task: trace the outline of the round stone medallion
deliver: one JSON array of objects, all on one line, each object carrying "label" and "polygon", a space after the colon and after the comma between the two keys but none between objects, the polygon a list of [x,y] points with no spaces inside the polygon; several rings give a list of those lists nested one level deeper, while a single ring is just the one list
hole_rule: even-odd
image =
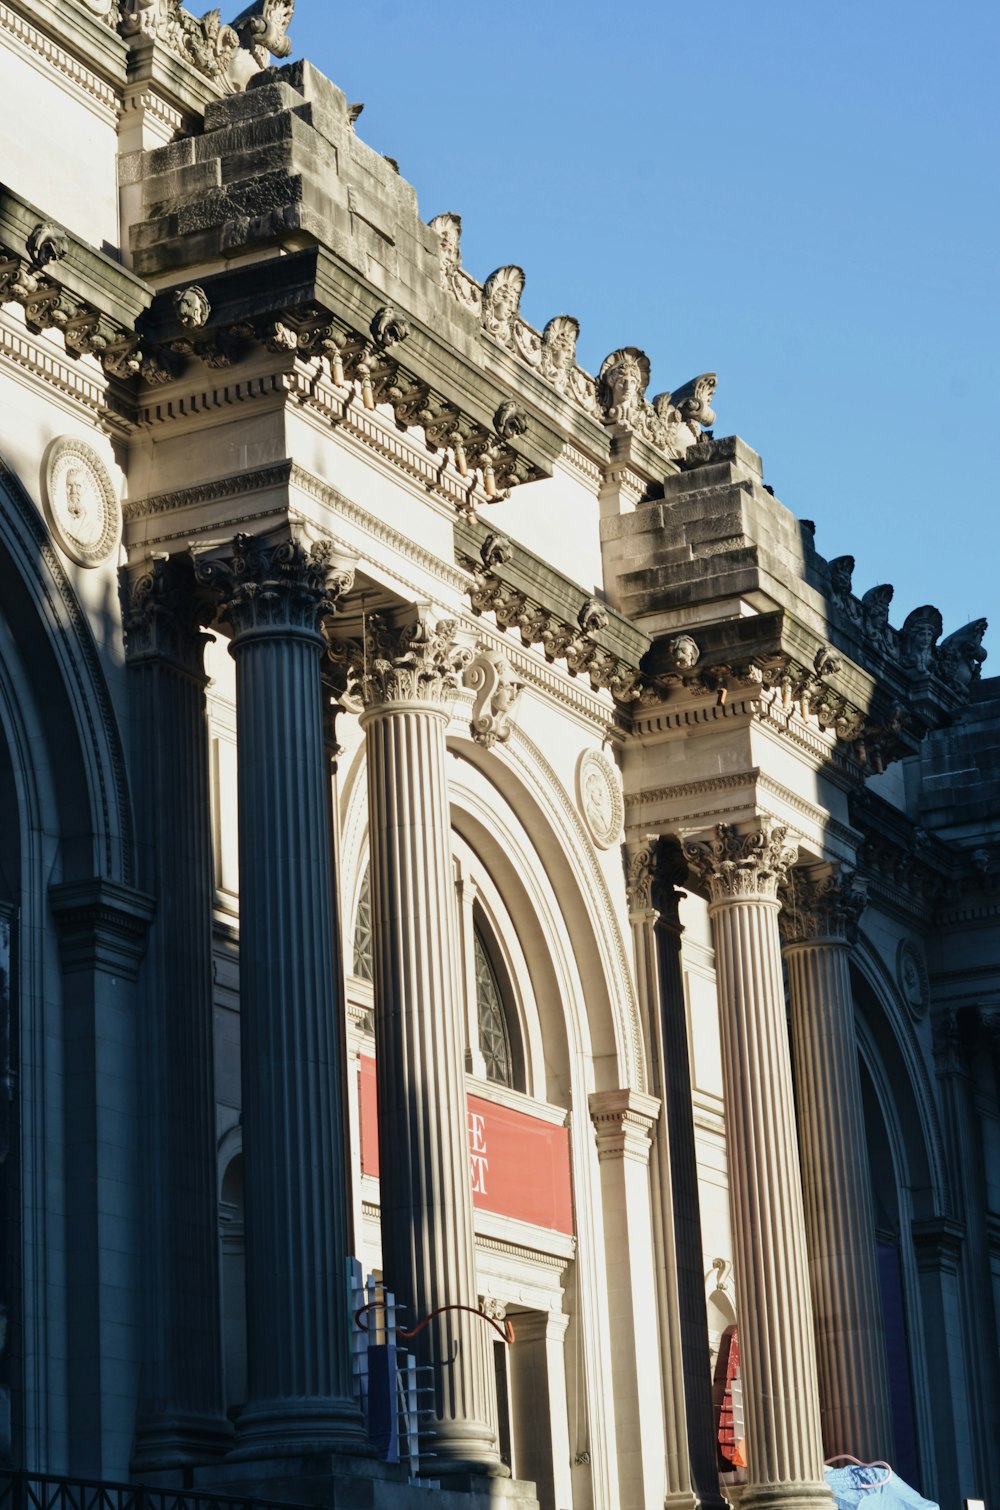
[{"label": "round stone medallion", "polygon": [[76,438],[65,437],[54,442],[48,455],[45,472],[45,495],[50,521],[60,544],[71,558],[87,568],[97,566],[112,554],[120,538],[121,516],[117,495],[106,465],[91,447]]},{"label": "round stone medallion", "polygon": [[909,1008],[914,1017],[922,1017],[927,1008],[929,999],[929,985],[926,966],[922,957],[914,945],[909,940],[902,940],[899,946],[897,957],[897,977],[900,989]]},{"label": "round stone medallion", "polygon": [[620,840],[624,818],[624,805],[617,770],[608,758],[594,750],[586,750],[580,757],[577,770],[577,794],[579,807],[590,835],[598,848],[607,849]]}]

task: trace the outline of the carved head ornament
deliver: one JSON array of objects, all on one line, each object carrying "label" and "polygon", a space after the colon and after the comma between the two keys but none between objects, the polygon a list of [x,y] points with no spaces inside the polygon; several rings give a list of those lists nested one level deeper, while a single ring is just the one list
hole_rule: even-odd
[{"label": "carved head ornament", "polygon": [[938,648],[936,660],[939,672],[958,689],[967,688],[980,677],[982,664],[988,656],[981,642],[988,627],[987,619],[978,619],[949,635]]},{"label": "carved head ornament", "polygon": [[512,344],[514,336],[514,322],[519,313],[519,305],[525,282],[524,270],[515,265],[507,265],[496,270],[487,278],[482,295],[482,321],[484,329],[503,344]]},{"label": "carved head ornament", "polygon": [[650,378],[650,366],[648,356],[637,347],[620,348],[609,355],[602,364],[597,381],[598,402],[608,423],[633,425],[644,404],[644,397]]},{"label": "carved head ornament", "polygon": [[543,377],[560,388],[576,364],[576,350],[579,333],[579,323],[573,316],[557,315],[548,321],[542,334],[540,356],[540,370]]},{"label": "carved head ornament", "polygon": [[437,234],[439,244],[441,267],[441,284],[445,289],[450,287],[453,274],[458,271],[461,265],[461,237],[462,223],[460,215],[447,211],[435,217],[429,223],[429,228]]},{"label": "carved head ornament", "polygon": [[924,605],[912,611],[906,618],[901,633],[902,663],[913,670],[929,670],[933,654],[933,649],[943,630],[943,621],[939,610],[932,605]]}]

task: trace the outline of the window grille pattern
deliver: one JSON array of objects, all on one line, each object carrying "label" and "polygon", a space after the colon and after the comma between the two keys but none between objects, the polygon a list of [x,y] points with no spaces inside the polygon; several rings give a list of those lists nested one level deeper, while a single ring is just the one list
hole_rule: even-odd
[{"label": "window grille pattern", "polygon": [[361,886],[356,914],[353,945],[353,974],[369,982],[373,982],[373,944],[371,890],[371,875],[370,864],[366,867]]},{"label": "window grille pattern", "polygon": [[511,1087],[514,1083],[512,1057],[508,1029],[497,979],[479,930],[475,929],[474,934],[476,997],[479,1042],[485,1065],[487,1079]]}]

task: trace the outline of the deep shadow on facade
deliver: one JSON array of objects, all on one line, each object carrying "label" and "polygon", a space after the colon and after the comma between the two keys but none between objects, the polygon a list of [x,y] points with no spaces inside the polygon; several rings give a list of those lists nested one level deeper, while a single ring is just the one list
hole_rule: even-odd
[{"label": "deep shadow on facade", "polygon": [[[713,374],[650,397],[650,360],[624,345],[592,377],[577,367],[575,318],[532,329],[518,312],[525,274],[511,265],[478,282],[462,265],[459,216],[421,220],[414,191],[356,132],[357,108],[307,63],[289,63],[291,5],[262,0],[227,27],[164,0],[13,0],[0,8],[3,168],[0,190],[0,1196],[0,1500],[56,1505],[60,1479],[297,1503],[422,1505],[432,1484],[453,1504],[538,1503],[547,1510],[826,1504],[825,1457],[884,1458],[941,1505],[1000,1500],[996,1450],[1000,1284],[1000,684],[982,676],[984,620],[958,628],[924,605],[891,620],[891,586],[855,593],[851,558],[823,559],[812,534],[765,486],[760,458],[739,438],[716,439]],[[399,1465],[374,1450],[371,1414],[384,1285],[396,1295],[406,1441]]]}]

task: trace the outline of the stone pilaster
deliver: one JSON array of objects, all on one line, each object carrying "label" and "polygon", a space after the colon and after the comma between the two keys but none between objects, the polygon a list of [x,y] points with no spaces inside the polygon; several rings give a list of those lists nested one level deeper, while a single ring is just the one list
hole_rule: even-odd
[{"label": "stone pilaster", "polygon": [[412,1342],[420,1362],[432,1365],[436,1388],[426,1436],[435,1472],[495,1469],[499,1460],[487,1400],[486,1326],[465,1311],[439,1308],[476,1305],[462,1022],[455,987],[456,909],[450,839],[445,737],[450,699],[467,656],[455,646],[453,620],[432,624],[422,609],[400,623],[370,619],[357,689],[365,705],[374,942],[382,1236],[386,1280],[406,1308],[404,1325],[414,1326],[440,1311]]},{"label": "stone pilaster", "polygon": [[[654,1127],[650,1177],[664,1423],[664,1504],[677,1510],[701,1504],[722,1507],[712,1432],[710,1378],[705,1359],[705,1319],[702,1248],[687,1042],[687,1025],[679,958],[680,927],[670,875],[664,871],[661,839],[651,836],[627,847],[626,887],[635,954],[637,991],[645,1023],[650,1071],[650,1089],[664,1107]],[[697,1294],[701,1316],[690,1314],[696,1303],[684,1304],[687,1289]],[[684,1256],[694,1265],[693,1285],[685,1285]],[[678,1233],[692,1251],[682,1257]],[[668,895],[666,916],[663,911],[665,891]]]},{"label": "stone pilaster", "polygon": [[848,956],[866,898],[850,872],[807,874],[795,870],[781,890],[782,909],[779,920],[789,983],[798,1127],[824,1447],[827,1456],[849,1453],[866,1461],[893,1458],[893,1436],[868,1161]]},{"label": "stone pilaster", "polygon": [[746,1506],[806,1507],[830,1502],[825,1482],[805,1231],[778,927],[777,886],[796,856],[783,827],[766,817],[748,833],[720,823],[709,837],[687,841],[684,855],[708,891],[716,954],[732,1221],[747,1432],[748,1482],[740,1503]]},{"label": "stone pilaster", "polygon": [[246,1229],[248,1403],[238,1419],[238,1455],[273,1458],[361,1445],[363,1433],[351,1389],[346,1264],[348,1227],[338,1009],[339,943],[332,926],[328,769],[325,747],[319,661],[327,648],[319,627],[352,577],[334,566],[329,544],[270,543],[240,535],[230,558],[200,565],[199,577],[222,591],[221,619],[230,625],[236,674],[240,880],[241,1028]]},{"label": "stone pilaster", "polygon": [[600,1170],[608,1273],[610,1344],[619,1475],[619,1505],[622,1510],[639,1510],[664,1504],[664,1465],[662,1416],[659,1402],[647,1383],[662,1368],[657,1335],[649,1320],[656,1314],[655,1276],[649,1262],[652,1243],[649,1168],[652,1135],[661,1111],[657,1099],[628,1089],[592,1094],[588,1100],[595,1129]]},{"label": "stone pilaster", "polygon": [[144,1219],[142,1380],[133,1467],[141,1472],[200,1459],[229,1445],[233,1431],[225,1413],[220,1317],[211,933],[214,886],[209,795],[209,754],[203,650],[190,560],[154,560],[129,573],[123,585],[140,885],[158,901],[142,974],[143,1008],[139,1018]]}]

